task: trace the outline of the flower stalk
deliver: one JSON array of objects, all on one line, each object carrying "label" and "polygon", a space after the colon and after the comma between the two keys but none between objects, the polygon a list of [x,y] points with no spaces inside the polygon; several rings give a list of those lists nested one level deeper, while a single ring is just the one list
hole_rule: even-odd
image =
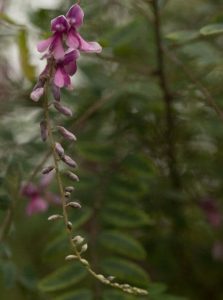
[{"label": "flower stalk", "polygon": [[[68,209],[81,209],[81,203],[70,201],[70,196],[74,189],[73,185],[64,188],[60,168],[60,162],[64,163],[70,168],[74,169],[77,165],[75,161],[69,156],[65,152],[62,145],[55,140],[54,135],[54,131],[51,122],[49,110],[50,108],[48,94],[51,89],[55,101],[53,103],[56,110],[67,117],[72,116],[72,111],[61,104],[60,88],[65,87],[70,87],[71,83],[70,76],[74,75],[77,69],[76,62],[79,56],[79,51],[88,52],[95,52],[97,53],[101,51],[101,46],[95,42],[86,42],[76,30],[82,25],[84,14],[78,3],[71,7],[66,16],[60,16],[52,20],[51,25],[52,37],[38,44],[38,49],[41,53],[48,49],[48,53],[43,56],[47,59],[47,64],[31,94],[31,100],[38,101],[43,95],[43,101],[44,119],[41,123],[41,135],[43,142],[48,141],[50,146],[51,152],[53,159],[53,165],[43,169],[42,173],[47,174],[55,171],[56,178],[62,206],[62,214],[56,214],[48,217],[48,221],[54,221],[63,220],[67,234],[72,253],[68,254],[65,258],[66,261],[70,261],[77,260],[87,269],[90,274],[102,283],[123,291],[130,294],[139,295],[147,295],[148,291],[125,284],[121,284],[113,281],[113,276],[106,277],[101,274],[97,274],[92,268],[90,263],[81,255],[87,251],[88,247],[84,240],[81,236],[73,236],[73,223],[69,220]],[[76,141],[75,135],[62,126],[57,126],[59,133],[66,139],[72,142]],[[68,169],[67,175],[72,181],[79,182],[79,177]],[[64,49],[64,45],[68,45],[69,49]]]}]

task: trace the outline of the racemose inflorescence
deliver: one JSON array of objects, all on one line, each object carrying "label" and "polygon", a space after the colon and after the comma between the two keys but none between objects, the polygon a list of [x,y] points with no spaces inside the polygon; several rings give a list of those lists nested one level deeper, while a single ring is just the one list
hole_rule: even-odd
[{"label": "racemose inflorescence", "polygon": [[[53,105],[56,110],[61,114],[68,117],[72,117],[72,110],[61,103],[61,88],[71,88],[71,77],[77,72],[77,61],[80,56],[80,52],[93,53],[101,53],[102,47],[96,42],[88,42],[84,40],[78,31],[84,20],[84,13],[78,2],[71,7],[65,16],[63,15],[57,17],[51,21],[51,29],[52,35],[47,39],[39,42],[37,46],[38,51],[43,54],[42,59],[46,59],[46,66],[38,78],[38,80],[31,93],[31,99],[36,102],[43,98],[43,105],[44,117],[40,123],[40,129],[42,141],[49,143],[53,159],[53,164],[44,167],[41,175],[46,176],[54,172],[56,177],[59,191],[59,199],[62,206],[62,213],[51,215],[47,220],[54,221],[58,220],[63,221],[67,232],[71,253],[65,257],[66,261],[71,261],[76,260],[80,262],[95,278],[104,284],[121,290],[127,293],[138,295],[147,295],[148,291],[126,284],[115,282],[113,276],[106,277],[102,274],[98,274],[92,269],[90,264],[82,255],[87,250],[88,246],[83,237],[74,235],[72,222],[69,219],[69,209],[81,209],[81,203],[71,200],[72,193],[74,189],[73,185],[64,186],[62,179],[63,172],[60,167],[61,162],[67,166],[66,174],[72,182],[78,182],[79,178],[73,171],[77,166],[76,162],[66,153],[62,145],[55,138],[54,134],[55,130],[65,139],[71,142],[75,142],[76,138],[74,134],[62,126],[53,126],[50,117],[49,111]],[[29,208],[30,215],[35,209],[44,210],[46,206],[42,201],[36,189],[32,189],[30,184],[23,188],[23,194],[31,198],[33,202]],[[53,102],[49,103],[49,94],[53,98]]]}]

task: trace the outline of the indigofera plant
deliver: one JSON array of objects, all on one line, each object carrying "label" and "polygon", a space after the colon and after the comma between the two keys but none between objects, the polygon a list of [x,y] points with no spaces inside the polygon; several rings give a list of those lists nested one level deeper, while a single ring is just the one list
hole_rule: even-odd
[{"label": "indigofera plant", "polygon": [[62,126],[53,126],[49,111],[52,107],[48,97],[51,91],[54,100],[53,103],[54,107],[59,113],[68,117],[72,117],[72,110],[61,103],[61,96],[60,89],[64,87],[68,88],[71,87],[71,77],[77,72],[77,60],[80,56],[80,51],[92,53],[100,53],[102,49],[100,45],[96,42],[88,42],[84,40],[78,32],[78,28],[83,24],[84,13],[78,2],[71,7],[65,16],[59,16],[51,21],[51,28],[52,36],[38,43],[37,48],[39,52],[43,53],[43,58],[47,61],[46,66],[40,75],[36,84],[31,93],[31,99],[36,102],[43,98],[43,105],[44,117],[40,124],[41,137],[44,142],[48,141],[50,146],[53,159],[53,164],[45,167],[42,171],[43,176],[48,176],[54,172],[56,176],[62,207],[62,213],[52,215],[48,217],[48,221],[64,221],[65,227],[70,244],[71,252],[65,258],[66,261],[78,260],[95,278],[104,284],[122,290],[127,293],[138,295],[147,295],[147,291],[127,284],[122,284],[115,282],[113,276],[104,277],[104,275],[98,274],[92,269],[90,263],[81,255],[88,250],[88,246],[83,237],[74,234],[72,222],[69,219],[68,209],[80,209],[81,205],[79,202],[70,200],[71,195],[75,188],[72,186],[64,186],[62,179],[63,172],[59,164],[64,163],[67,167],[66,175],[72,182],[79,182],[79,177],[72,171],[77,167],[77,163],[66,153],[62,145],[55,139],[54,134],[55,129],[66,140],[72,142],[76,142],[76,138],[74,134]]}]

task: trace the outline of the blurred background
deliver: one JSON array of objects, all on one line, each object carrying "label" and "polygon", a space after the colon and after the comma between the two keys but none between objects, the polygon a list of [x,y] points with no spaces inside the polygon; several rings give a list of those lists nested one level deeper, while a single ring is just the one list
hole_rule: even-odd
[{"label": "blurred background", "polygon": [[[66,12],[74,2],[57,0],[0,0],[0,222],[0,296],[2,300],[44,299],[65,300],[187,300],[223,300],[223,218],[222,214],[223,198],[223,35],[223,5],[221,0],[159,0],[80,0],[85,13],[85,22],[79,31],[86,39],[98,41],[104,47],[101,54],[82,55],[78,63],[78,71],[73,79],[74,91],[63,90],[63,102],[75,111],[73,118],[59,117],[52,109],[52,118],[75,133],[79,141],[72,146],[64,144],[65,148],[78,163],[78,176],[82,179],[76,187],[75,198],[80,200],[83,208],[70,214],[75,231],[85,237],[89,245],[87,256],[97,272],[115,276],[117,280],[148,289],[150,295],[144,298],[130,296],[103,286],[90,277],[80,265],[65,263],[64,258],[70,251],[64,230],[59,223],[49,224],[46,219],[50,214],[59,212],[60,208],[52,199],[57,197],[57,187],[54,181],[45,182],[38,173],[47,158],[48,149],[39,136],[39,123],[42,117],[42,102],[35,103],[30,100],[29,95],[44,64],[36,48],[37,41],[49,35],[51,19]],[[22,196],[20,191],[23,183],[30,180],[49,207],[45,213],[27,215],[27,207],[32,199]]]}]

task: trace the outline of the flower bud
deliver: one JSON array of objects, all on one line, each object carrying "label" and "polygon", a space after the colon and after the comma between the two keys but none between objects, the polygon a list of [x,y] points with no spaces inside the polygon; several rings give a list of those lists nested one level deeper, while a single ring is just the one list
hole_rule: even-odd
[{"label": "flower bud", "polygon": [[61,113],[66,116],[70,116],[70,118],[73,114],[70,108],[63,106],[57,101],[52,102],[54,103],[54,107]]},{"label": "flower bud", "polygon": [[30,97],[34,102],[38,102],[40,98],[41,98],[44,93],[44,89],[43,87],[39,87],[35,89],[31,92]]},{"label": "flower bud", "polygon": [[81,207],[80,203],[76,202],[70,202],[66,204],[67,207],[78,208],[80,209]]},{"label": "flower bud", "polygon": [[74,191],[74,187],[72,186],[67,186],[66,188],[65,186],[65,191],[70,193]]},{"label": "flower bud", "polygon": [[83,243],[84,239],[84,238],[79,235],[77,236],[76,236],[71,240],[77,245],[79,245]]},{"label": "flower bud", "polygon": [[78,258],[76,255],[69,255],[65,257],[65,260],[68,261],[74,260]]},{"label": "flower bud", "polygon": [[53,96],[56,101],[60,101],[61,97],[60,92],[60,88],[58,87],[54,84],[52,86],[52,92]]},{"label": "flower bud", "polygon": [[42,174],[45,174],[43,175],[48,174],[53,170],[54,170],[54,166],[49,166],[47,167],[42,170]]},{"label": "flower bud", "polygon": [[81,253],[86,252],[88,248],[88,245],[86,244],[84,244],[81,249]]},{"label": "flower bud", "polygon": [[62,136],[66,139],[71,141],[75,141],[77,140],[74,134],[69,131],[65,128],[61,126],[57,126],[58,129]]},{"label": "flower bud", "polygon": [[81,259],[80,262],[85,266],[89,266],[89,262],[85,259]]},{"label": "flower bud", "polygon": [[113,276],[108,276],[108,278],[106,278],[110,281],[112,281],[116,278]]},{"label": "flower bud", "polygon": [[60,219],[64,218],[63,217],[62,215],[50,215],[52,216],[48,217],[48,221],[52,221]]},{"label": "flower bud", "polygon": [[64,150],[61,144],[57,142],[55,144],[55,150],[61,159],[64,155]]},{"label": "flower bud", "polygon": [[67,228],[71,231],[73,227],[73,225],[69,220],[67,223]]},{"label": "flower bud", "polygon": [[44,143],[47,139],[48,135],[48,129],[46,120],[42,120],[40,123],[40,131],[42,140]]},{"label": "flower bud", "polygon": [[76,168],[77,166],[76,162],[70,157],[68,155],[64,155],[62,158],[63,162],[66,163],[69,167]]},{"label": "flower bud", "polygon": [[70,192],[65,192],[64,196],[67,198],[70,198],[71,194]]},{"label": "flower bud", "polygon": [[79,177],[75,174],[69,171],[68,170],[67,175],[71,180],[79,182]]}]

